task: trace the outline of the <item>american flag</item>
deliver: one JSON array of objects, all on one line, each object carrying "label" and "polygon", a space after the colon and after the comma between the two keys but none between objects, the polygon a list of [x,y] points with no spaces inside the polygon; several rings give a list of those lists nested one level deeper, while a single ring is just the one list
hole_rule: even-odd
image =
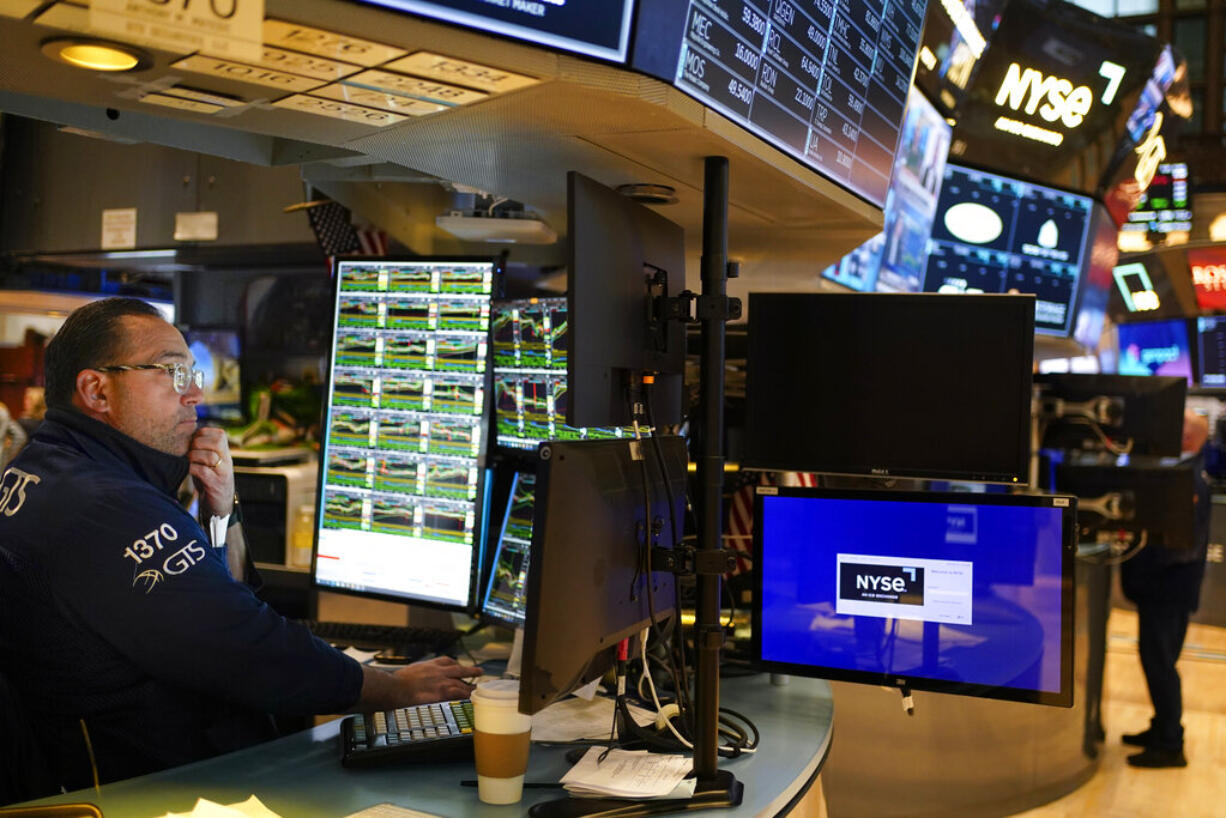
[{"label": "american flag", "polygon": [[764,473],[759,474],[757,480],[750,480],[734,492],[729,508],[724,538],[726,546],[736,554],[736,567],[725,576],[731,577],[746,573],[752,569],[752,562],[755,491],[757,487],[770,485],[810,487],[817,486],[817,474],[796,472]]},{"label": "american flag", "polygon": [[374,227],[355,227],[350,210],[338,202],[330,200],[323,200],[309,204],[306,209],[310,224],[324,256],[353,255],[384,255],[387,251],[387,234]]}]

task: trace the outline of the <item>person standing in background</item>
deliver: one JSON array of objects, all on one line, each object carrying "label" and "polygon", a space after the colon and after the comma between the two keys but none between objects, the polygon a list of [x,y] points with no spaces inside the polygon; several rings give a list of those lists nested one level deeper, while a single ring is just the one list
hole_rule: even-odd
[{"label": "person standing in background", "polygon": [[1208,546],[1210,506],[1209,485],[1204,469],[1204,447],[1209,435],[1208,419],[1188,409],[1184,416],[1182,448],[1186,457],[1192,457],[1195,476],[1194,515],[1194,543],[1167,543],[1165,547],[1149,546],[1121,566],[1121,581],[1124,595],[1137,606],[1138,618],[1138,649],[1154,712],[1149,729],[1122,737],[1123,743],[1144,748],[1141,752],[1128,757],[1127,762],[1134,767],[1151,768],[1184,767],[1188,763],[1184,754],[1181,681],[1176,665],[1183,646],[1190,615],[1198,608]]}]

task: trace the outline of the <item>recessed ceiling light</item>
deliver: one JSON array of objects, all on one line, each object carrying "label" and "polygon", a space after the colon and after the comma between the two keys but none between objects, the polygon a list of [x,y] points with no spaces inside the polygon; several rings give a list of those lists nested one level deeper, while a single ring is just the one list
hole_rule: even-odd
[{"label": "recessed ceiling light", "polygon": [[151,66],[153,62],[151,55],[142,49],[126,44],[96,39],[75,37],[71,38],[56,38],[44,41],[40,47],[43,54],[49,58],[85,70],[116,72],[142,70]]}]

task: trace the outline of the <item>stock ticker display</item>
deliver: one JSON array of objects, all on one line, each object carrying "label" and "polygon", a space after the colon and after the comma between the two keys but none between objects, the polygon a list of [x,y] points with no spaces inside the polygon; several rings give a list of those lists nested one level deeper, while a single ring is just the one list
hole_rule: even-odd
[{"label": "stock ticker display", "polygon": [[884,204],[927,5],[926,0],[863,0],[850,4],[842,0],[690,0],[674,83],[681,88],[808,165],[880,207]]},{"label": "stock ticker display", "polygon": [[632,436],[632,431],[619,428],[577,428],[566,425],[567,391],[567,302],[565,297],[500,301],[494,305],[491,320],[496,445],[510,449],[534,450],[540,442],[549,440],[598,439]]},{"label": "stock ticker display", "polygon": [[478,547],[481,462],[489,416],[486,390],[487,352],[493,267],[491,262],[371,261],[339,261],[335,340],[323,460],[323,501],[315,571],[317,582],[339,588],[449,604],[465,605],[470,596],[474,548]]},{"label": "stock ticker display", "polygon": [[493,573],[482,608],[485,615],[514,626],[523,626],[526,610],[525,599],[527,576],[529,567],[535,504],[535,476],[531,473],[516,473],[507,507],[494,561]]}]

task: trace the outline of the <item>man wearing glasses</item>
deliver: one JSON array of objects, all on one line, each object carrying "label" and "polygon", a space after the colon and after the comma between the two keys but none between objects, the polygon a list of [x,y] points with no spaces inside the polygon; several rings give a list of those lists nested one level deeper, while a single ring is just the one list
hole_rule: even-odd
[{"label": "man wearing glasses", "polygon": [[[74,789],[166,768],[238,748],[272,736],[270,713],[293,715],[379,709],[468,696],[471,687],[464,678],[481,672],[442,658],[405,667],[392,674],[362,666],[264,605],[243,582],[227,540],[238,540],[239,528],[228,526],[234,499],[233,467],[223,431],[196,427],[202,380],[181,334],[140,300],[115,298],[94,302],[72,313],[45,352],[47,417],[31,441],[0,478],[0,681],[8,680],[33,726],[53,785]],[[199,495],[201,525],[176,501],[177,489],[189,473]]]}]

